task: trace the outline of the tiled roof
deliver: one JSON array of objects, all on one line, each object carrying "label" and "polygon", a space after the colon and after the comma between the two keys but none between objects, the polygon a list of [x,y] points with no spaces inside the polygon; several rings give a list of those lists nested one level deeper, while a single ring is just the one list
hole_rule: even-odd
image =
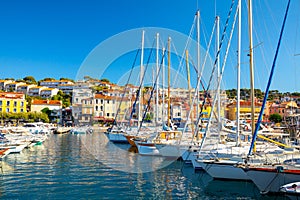
[{"label": "tiled roof", "polygon": [[13,92],[0,92],[0,98],[15,99],[23,99],[25,96],[23,93]]},{"label": "tiled roof", "polygon": [[58,100],[43,100],[33,99],[31,104],[34,105],[62,105],[62,102]]}]

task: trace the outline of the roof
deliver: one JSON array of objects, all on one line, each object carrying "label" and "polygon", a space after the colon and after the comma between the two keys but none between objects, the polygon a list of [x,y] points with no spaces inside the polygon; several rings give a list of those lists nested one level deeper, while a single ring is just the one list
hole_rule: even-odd
[{"label": "roof", "polygon": [[42,91],[49,90],[59,90],[56,88],[44,88],[46,89],[42,89]]},{"label": "roof", "polygon": [[44,100],[34,99],[31,104],[34,105],[57,105],[61,106],[62,105],[62,101],[58,100]]},{"label": "roof", "polygon": [[[246,107],[250,107],[251,106],[251,102],[249,101],[241,101],[240,104],[240,106]],[[230,107],[237,105],[236,104],[236,102],[232,102],[234,103],[231,103],[227,106]],[[257,102],[255,102],[255,106],[260,107],[262,106],[262,104]]]},{"label": "roof", "polygon": [[25,97],[26,96],[22,93],[14,92],[0,92],[0,98],[13,99],[24,99]]}]

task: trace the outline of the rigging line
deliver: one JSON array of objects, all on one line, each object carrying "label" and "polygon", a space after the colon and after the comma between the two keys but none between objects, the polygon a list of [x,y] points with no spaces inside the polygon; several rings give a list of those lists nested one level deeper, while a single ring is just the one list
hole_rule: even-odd
[{"label": "rigging line", "polygon": [[[194,18],[189,34],[189,35],[182,53],[181,58],[179,65],[178,69],[179,68],[181,67],[182,69],[184,65],[184,55],[186,50],[190,44],[191,39],[191,35],[193,34],[195,28],[195,24],[197,17],[197,15],[195,15]],[[174,86],[176,83],[178,75],[178,70],[174,78]],[[180,55],[176,52],[178,51],[176,49],[174,45],[174,49],[176,53],[176,55]]]},{"label": "rigging line", "polygon": [[139,132],[142,126],[142,124],[146,116],[147,111],[150,107],[151,100],[153,96],[154,91],[157,85],[157,81],[159,76],[160,71],[162,67],[163,61],[165,57],[166,48],[164,52],[163,51],[163,56],[161,61],[159,69],[156,74],[155,83],[154,81],[153,86],[151,92],[150,97],[147,104],[147,108],[144,111],[143,117],[139,127],[138,132]]},{"label": "rigging line", "polygon": [[[207,92],[204,85],[203,81],[200,77],[200,83],[203,90],[203,93],[206,93]],[[192,65],[195,71],[198,73],[197,69],[192,59],[190,59],[192,63]],[[208,99],[208,102],[210,106],[212,106],[211,101],[212,100]],[[215,111],[213,111],[214,113],[214,115],[217,119],[217,113],[216,115]]]},{"label": "rigging line", "polygon": [[249,157],[251,153],[254,146],[255,141],[257,137],[257,133],[261,122],[264,109],[268,95],[270,86],[272,81],[273,73],[274,75],[275,66],[277,59],[278,54],[281,43],[281,41],[283,33],[285,26],[286,21],[289,9],[290,4],[290,0],[289,0],[287,5],[285,14],[279,38],[275,54],[271,70],[269,77],[268,83],[265,92],[265,94],[263,102],[259,115],[255,128],[254,134],[252,139],[248,154]]},{"label": "rigging line", "polygon": [[201,78],[202,78],[204,69],[208,55],[209,55],[209,50],[211,46],[212,40],[214,35],[216,24],[217,26],[217,21],[215,20],[214,24],[210,38],[208,45],[208,46],[203,62],[201,68],[201,72],[199,76]]},{"label": "rigging line", "polygon": [[117,110],[116,115],[114,119],[114,121],[111,128],[112,129],[115,124],[116,126],[116,123],[117,117],[120,111],[121,105],[124,99],[126,92],[127,88],[127,84],[128,85],[131,78],[132,73],[137,59],[138,55],[140,51],[140,49],[138,49],[138,51],[136,53],[134,61],[131,68],[130,73],[127,80],[124,90],[124,92],[121,99],[120,103]]},{"label": "rigging line", "polygon": [[[192,106],[194,105],[197,97],[197,90],[199,90],[199,85],[201,82],[201,85],[203,88],[205,94],[206,92],[203,82],[205,81],[203,80],[202,82],[202,75],[204,66],[206,62],[206,60],[210,47],[216,24],[216,19],[215,21],[212,32],[210,40],[207,51],[206,52],[205,58],[202,66],[202,71],[200,75],[201,76],[197,76],[198,80],[197,79],[197,84],[195,88],[194,97],[192,102]],[[190,59],[192,63],[192,65],[197,74],[198,74],[198,70],[195,66],[195,62],[194,64],[193,59]],[[190,117],[192,110],[193,109],[190,109],[187,116],[186,120],[188,120]],[[183,130],[183,134],[182,134],[183,136],[185,129],[186,131],[187,125],[187,123],[186,123]],[[192,143],[193,141],[195,139],[192,139]],[[180,141],[181,143],[181,138]],[[194,133],[193,134],[194,136]]]},{"label": "rigging line", "polygon": [[[222,35],[218,50],[216,56],[215,63],[214,61],[214,66],[212,70],[208,84],[206,91],[209,91],[212,79],[216,68],[219,57],[220,52],[221,48],[222,47],[226,32],[227,28],[229,24],[229,19],[230,19],[234,4],[234,0],[232,0],[231,6],[227,17],[224,29]],[[199,116],[197,120],[195,134],[196,134],[199,129],[199,128],[198,124],[200,120],[200,116],[202,115],[204,106],[206,102],[206,99],[208,95],[208,93],[205,93],[204,98],[204,102],[203,100]]]},{"label": "rigging line", "polygon": [[[230,46],[233,33],[235,25],[238,12],[239,7],[237,5],[236,10],[233,23],[232,26],[228,43],[226,50],[224,59],[222,67],[220,71],[220,76],[218,77],[217,86],[217,90],[220,90],[220,87],[224,71],[228,54],[228,53]],[[204,137],[201,142],[200,149],[199,154],[200,152],[202,147],[206,137],[205,137],[207,133],[211,120],[212,116],[212,112],[210,112],[210,115],[208,120],[207,125],[205,129]],[[214,109],[217,99],[217,93],[216,93],[214,98],[212,110],[214,110]],[[196,129],[200,129],[199,128],[197,125]],[[199,117],[197,123],[198,124],[199,122]],[[202,107],[201,109],[201,114],[202,112]],[[197,130],[196,134],[199,131]],[[221,100],[219,99],[217,100],[219,101]],[[202,106],[204,106],[203,104]],[[205,99],[204,100],[205,102]]]},{"label": "rigging line", "polygon": [[[137,100],[140,96],[138,95],[141,95],[142,92],[140,91],[142,87],[142,84],[141,85],[140,83],[139,88],[137,91],[137,99],[136,97],[135,101],[133,105],[133,108],[129,118],[129,125],[130,127],[130,122],[131,120],[133,115],[133,111],[135,111],[135,107],[136,107]],[[144,70],[144,72],[142,76],[142,81],[140,82],[143,83],[147,69],[148,69],[149,62],[151,57],[151,53],[152,54],[155,42],[155,40],[154,40],[151,48],[150,53],[147,60],[146,66]]]},{"label": "rigging line", "polygon": [[[204,68],[208,54],[211,44],[214,33],[214,32],[216,25],[216,19],[215,21],[212,32],[210,39],[209,45],[207,49],[203,63],[201,68],[202,68],[201,74],[198,76],[197,77],[197,82],[194,94],[194,99],[193,97],[192,105],[194,105],[196,101],[197,95],[197,90],[199,90],[199,85],[201,81],[204,69]],[[186,120],[190,119],[191,109],[188,113]],[[183,131],[183,132],[182,136],[183,135],[185,130],[187,126],[187,124],[185,124]],[[207,91],[204,88],[205,93],[204,93],[205,95]],[[196,70],[196,71],[198,75],[198,70]],[[195,133],[195,131],[193,134],[194,137]],[[180,141],[181,143],[181,139],[182,139],[181,137]],[[193,66],[195,66],[194,63]],[[196,124],[197,126],[199,125],[197,124]],[[193,138],[192,141],[194,140]],[[199,106],[198,104],[197,106]]]}]

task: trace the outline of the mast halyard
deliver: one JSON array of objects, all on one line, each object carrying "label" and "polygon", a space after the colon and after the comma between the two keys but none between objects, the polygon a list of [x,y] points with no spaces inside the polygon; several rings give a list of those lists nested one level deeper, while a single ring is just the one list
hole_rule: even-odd
[{"label": "mast halyard", "polygon": [[170,57],[170,45],[171,39],[169,36],[168,41],[168,117],[167,121],[168,127],[170,127],[171,117],[171,110],[170,112],[171,107],[170,100],[171,102],[170,91],[170,66],[171,62]]}]

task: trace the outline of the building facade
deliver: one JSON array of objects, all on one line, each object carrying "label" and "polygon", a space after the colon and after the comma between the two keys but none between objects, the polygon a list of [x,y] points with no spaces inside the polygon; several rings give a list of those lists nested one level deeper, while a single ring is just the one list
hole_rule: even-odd
[{"label": "building facade", "polygon": [[26,112],[26,104],[25,96],[23,93],[7,92],[0,92],[0,112],[15,113],[22,113]]}]

